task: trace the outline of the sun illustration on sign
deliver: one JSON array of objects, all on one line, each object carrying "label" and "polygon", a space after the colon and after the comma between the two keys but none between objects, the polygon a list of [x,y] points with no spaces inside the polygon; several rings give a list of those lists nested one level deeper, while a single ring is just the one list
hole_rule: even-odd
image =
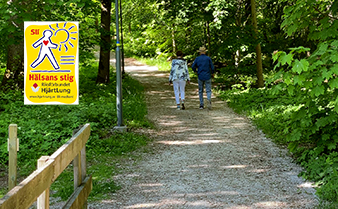
[{"label": "sun illustration on sign", "polygon": [[[58,36],[56,35],[61,34],[63,35],[58,35],[62,37],[62,41],[60,41],[59,47],[59,51],[63,50],[62,49],[62,47],[64,47],[66,52],[67,52],[69,47],[72,47],[73,49],[74,45],[71,41],[76,41],[76,38],[71,36],[73,35],[71,34],[77,34],[77,31],[72,31],[73,28],[75,28],[75,26],[70,26],[72,27],[67,28],[67,22],[66,22],[62,25],[61,23],[61,27],[58,23],[56,23],[55,28],[51,25],[48,27],[54,31],[54,36]],[[69,46],[66,45],[68,44]]]}]

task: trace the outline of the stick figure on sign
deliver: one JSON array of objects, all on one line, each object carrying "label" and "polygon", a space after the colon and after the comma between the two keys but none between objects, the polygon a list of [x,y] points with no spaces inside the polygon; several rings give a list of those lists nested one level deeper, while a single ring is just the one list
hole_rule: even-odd
[{"label": "stick figure on sign", "polygon": [[44,61],[45,57],[47,57],[54,68],[56,70],[60,68],[57,62],[51,49],[57,49],[58,45],[51,42],[50,38],[53,34],[52,31],[48,30],[45,30],[43,33],[43,37],[41,38],[32,45],[35,48],[39,47],[41,45],[39,54],[37,58],[31,65],[32,68],[36,68],[39,65]]}]

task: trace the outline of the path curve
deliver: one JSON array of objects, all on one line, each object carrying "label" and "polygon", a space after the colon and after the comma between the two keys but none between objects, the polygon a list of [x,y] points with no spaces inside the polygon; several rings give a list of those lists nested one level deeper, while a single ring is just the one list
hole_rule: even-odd
[{"label": "path curve", "polygon": [[148,110],[148,117],[156,126],[156,130],[149,130],[154,138],[153,146],[153,154],[143,154],[142,160],[136,163],[128,162],[120,166],[123,172],[113,178],[122,188],[108,200],[91,205],[90,208],[121,208],[125,209],[148,208],[189,208],[193,209],[212,208],[246,209],[263,208],[315,208],[318,202],[315,192],[310,183],[305,182],[297,176],[302,169],[292,162],[291,158],[287,156],[287,150],[279,148],[254,127],[248,119],[235,113],[227,106],[225,102],[213,96],[213,110],[199,110],[198,89],[196,82],[186,86],[186,110],[176,110],[173,89],[168,84],[168,73],[160,72],[154,67],[145,66],[132,59],[127,59],[125,71],[141,82],[145,87]]}]

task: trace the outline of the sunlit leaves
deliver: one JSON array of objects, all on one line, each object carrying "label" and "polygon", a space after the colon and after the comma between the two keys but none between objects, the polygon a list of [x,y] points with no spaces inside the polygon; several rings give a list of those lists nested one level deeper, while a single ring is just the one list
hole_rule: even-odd
[{"label": "sunlit leaves", "polygon": [[338,74],[338,64],[334,64],[330,69],[332,73],[336,74],[337,76]]},{"label": "sunlit leaves", "polygon": [[294,84],[302,85],[305,80],[305,77],[301,75],[295,75],[294,78]]},{"label": "sunlit leaves", "polygon": [[282,65],[285,65],[287,62],[290,66],[293,59],[292,54],[287,54],[283,53],[280,58],[280,61]]},{"label": "sunlit leaves", "polygon": [[330,59],[333,63],[334,62],[338,62],[338,52],[336,51],[335,50],[333,55],[332,53],[332,57],[331,55]]},{"label": "sunlit leaves", "polygon": [[324,94],[324,86],[315,86],[312,90],[312,94],[317,97],[320,95]]},{"label": "sunlit leaves", "polygon": [[274,68],[276,68],[280,66],[282,66],[286,64],[291,65],[291,64],[293,60],[293,56],[290,52],[290,54],[287,54],[283,51],[278,52],[273,54],[273,59],[274,61],[278,60],[278,62]]},{"label": "sunlit leaves", "polygon": [[309,64],[307,60],[303,59],[299,61],[300,60],[296,59],[293,64],[292,69],[293,72],[297,72],[299,74],[303,71],[307,71],[308,69]]},{"label": "sunlit leaves", "polygon": [[329,71],[325,68],[323,68],[322,71],[322,75],[323,79],[327,79],[328,80],[333,77],[333,73],[330,69]]},{"label": "sunlit leaves", "polygon": [[290,36],[297,33],[302,36],[304,35],[303,31],[310,29],[308,34],[308,38],[312,40],[326,40],[330,38],[335,38],[338,25],[337,24],[337,19],[332,17],[331,13],[334,8],[330,6],[333,4],[332,1],[322,1],[306,0],[308,1],[301,0],[297,0],[292,4],[288,5],[284,10],[284,20],[281,26],[285,29],[286,33]]},{"label": "sunlit leaves", "polygon": [[331,80],[330,79],[329,84],[330,88],[334,89],[338,89],[338,78],[336,78]]},{"label": "sunlit leaves", "polygon": [[290,95],[294,95],[294,93],[295,87],[293,85],[289,85],[287,88],[287,90],[289,94]]}]

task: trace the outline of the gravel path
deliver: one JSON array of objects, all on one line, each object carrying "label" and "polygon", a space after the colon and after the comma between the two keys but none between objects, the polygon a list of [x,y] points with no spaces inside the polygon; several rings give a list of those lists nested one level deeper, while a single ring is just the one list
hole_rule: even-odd
[{"label": "gravel path", "polygon": [[121,164],[122,173],[113,178],[122,188],[108,200],[97,203],[90,204],[90,208],[121,208],[125,209],[146,208],[190,208],[194,209],[209,208],[249,209],[258,208],[316,208],[318,201],[311,184],[305,182],[297,176],[302,169],[292,162],[285,149],[279,148],[254,127],[248,119],[235,113],[220,99],[213,97],[213,107],[212,111],[199,109],[197,83],[187,84],[186,95],[186,110],[176,110],[172,86],[168,85],[168,73],[159,72],[156,68],[142,65],[128,58],[127,62],[126,71],[141,82],[145,86],[148,108],[148,117],[156,126],[156,130],[145,130],[154,137],[154,142],[150,145],[152,153],[139,153],[142,157],[140,161],[131,160]]}]

